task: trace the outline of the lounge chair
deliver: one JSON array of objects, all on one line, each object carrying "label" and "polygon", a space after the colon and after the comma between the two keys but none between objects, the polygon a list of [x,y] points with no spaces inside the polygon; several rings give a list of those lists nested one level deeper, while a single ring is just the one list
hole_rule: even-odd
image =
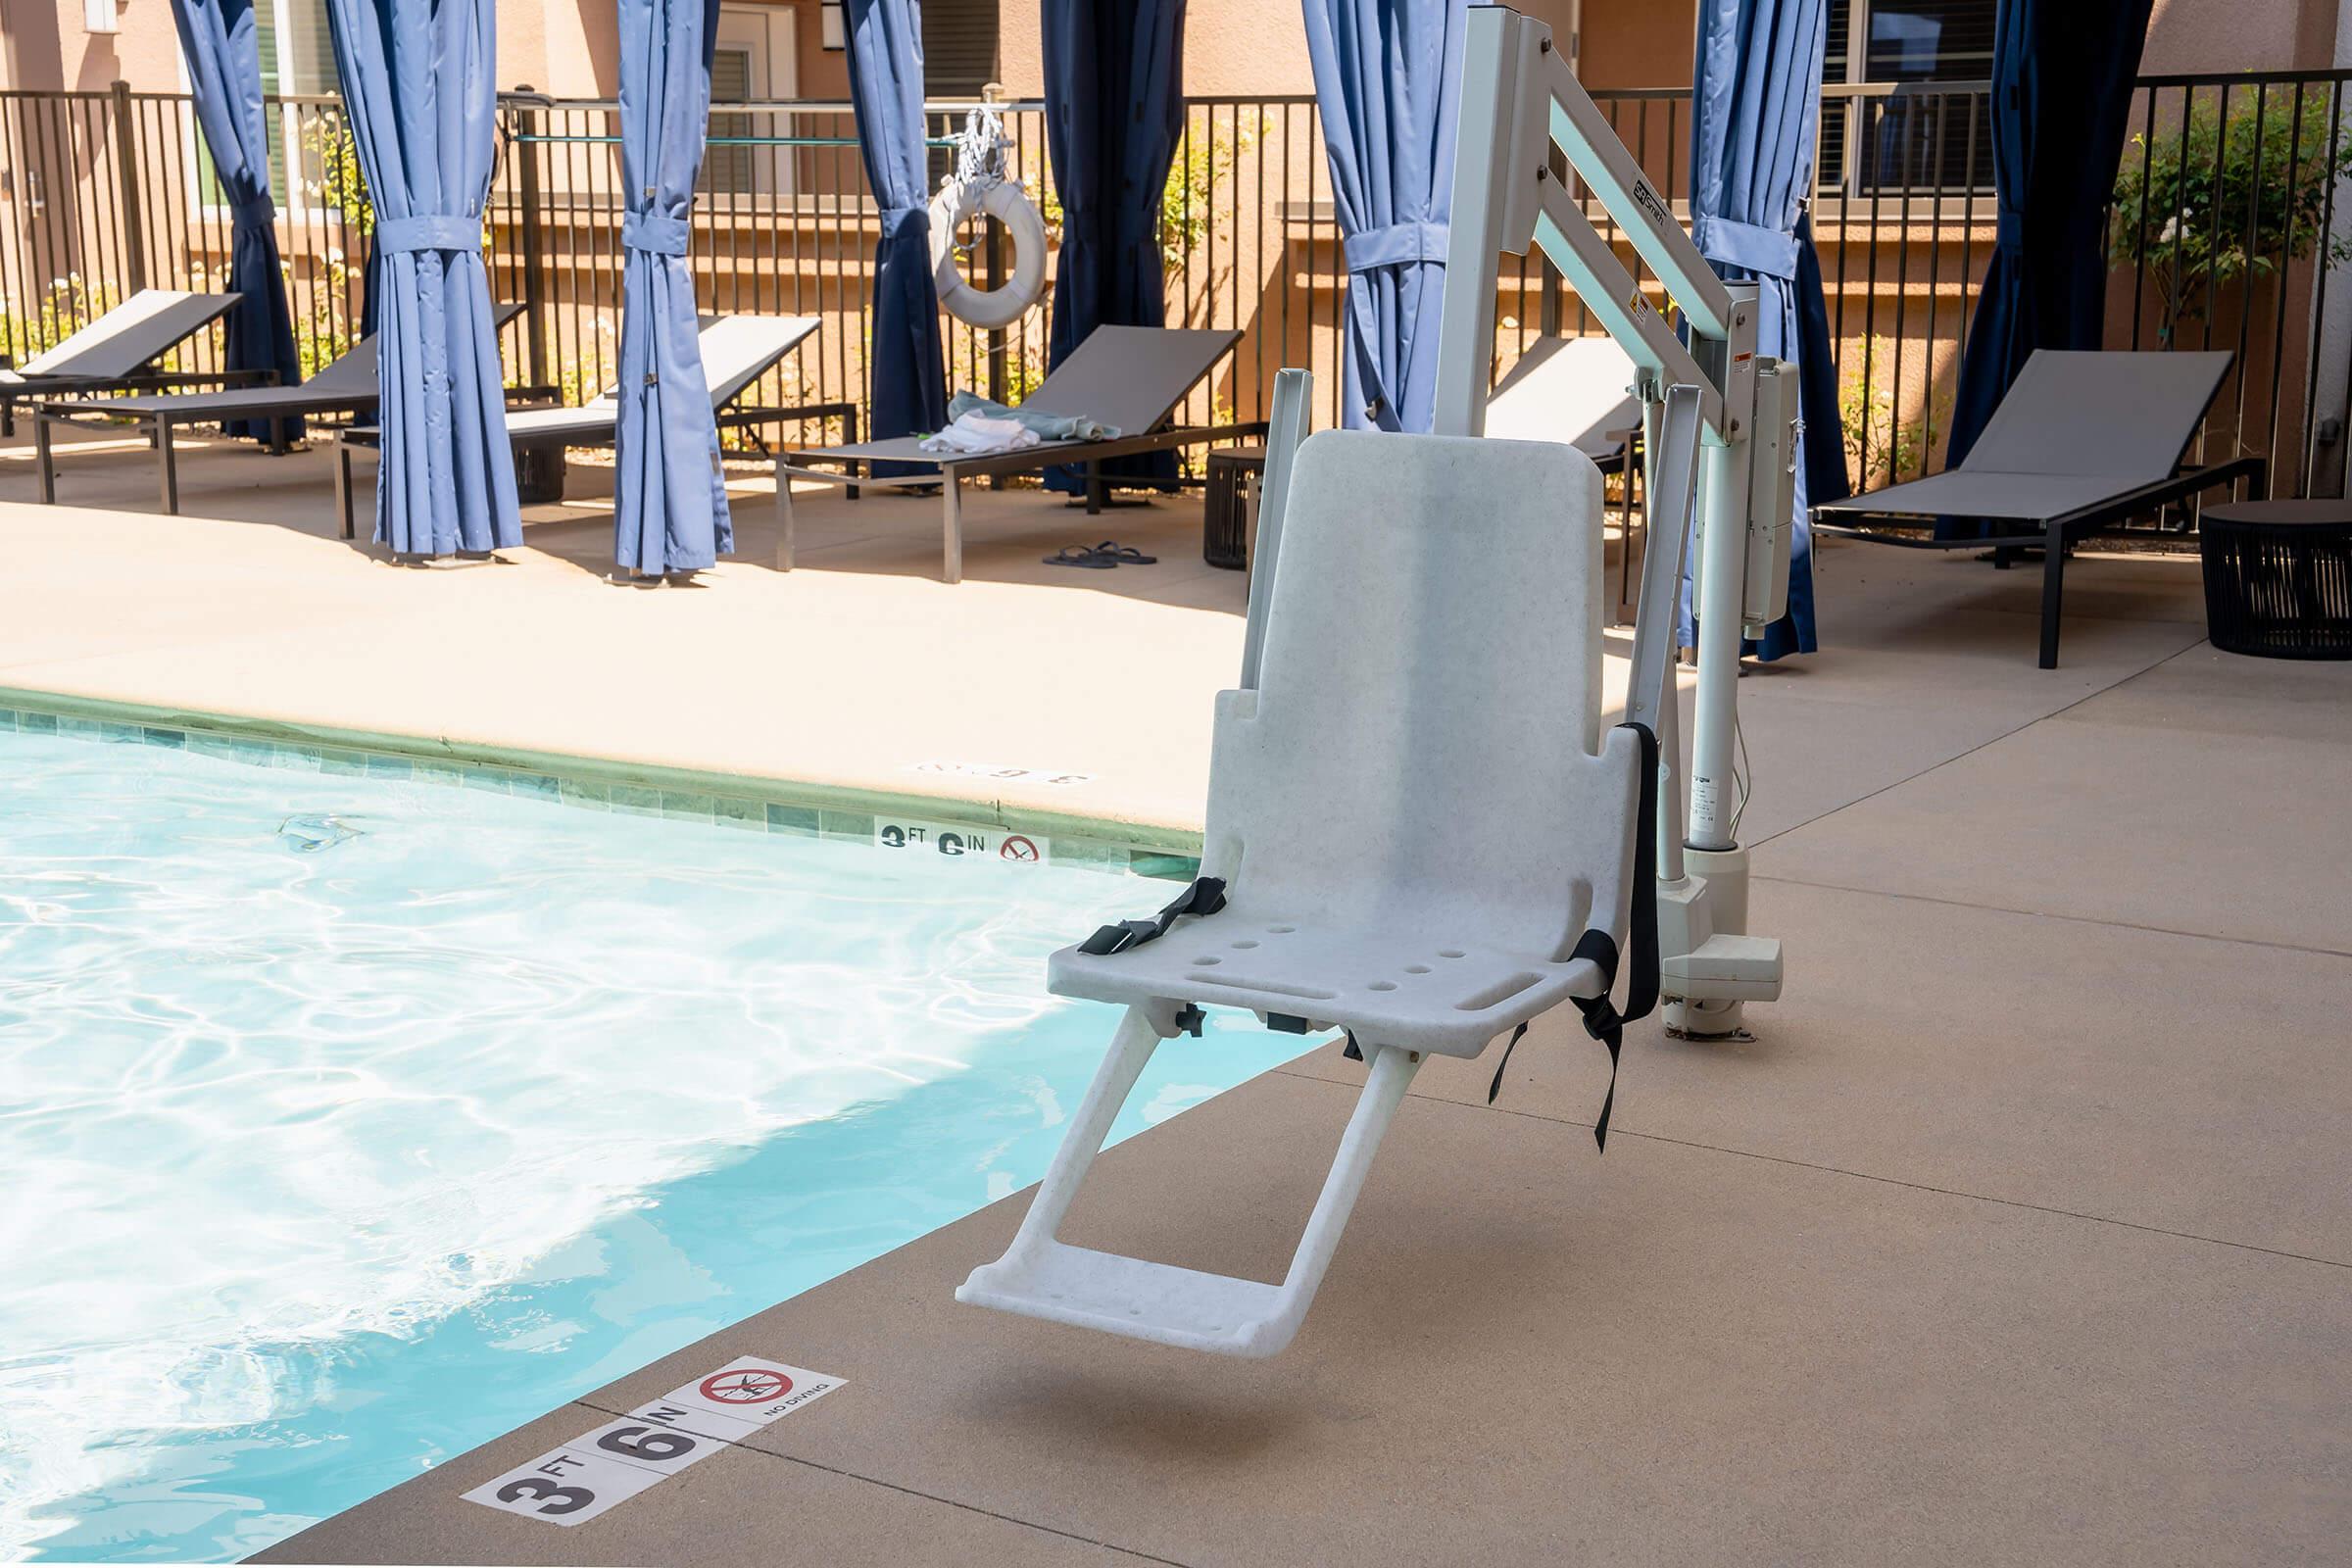
[{"label": "lounge chair", "polygon": [[[1544,337],[1534,341],[1489,396],[1485,434],[1507,439],[1559,441],[1576,447],[1605,474],[1624,472],[1635,458],[1642,425],[1641,406],[1631,391],[1636,366],[1613,338],[1600,334],[1575,338]],[[1615,610],[1623,619],[1633,604],[1634,486],[1629,482],[1622,489],[1621,538]]]},{"label": "lounge chair", "polygon": [[[698,341],[710,398],[720,429],[757,429],[811,419],[841,418],[850,438],[855,439],[858,416],[854,403],[836,402],[788,407],[741,405],[735,401],[820,327],[819,318],[744,315],[701,318]],[[618,389],[609,388],[579,407],[524,409],[507,415],[509,437],[518,451],[611,446],[615,438],[619,414]],[[351,450],[380,445],[380,431],[370,425],[344,430],[337,443],[336,472],[337,502],[345,540],[356,537]],[[787,504],[787,486],[778,472],[779,514]]]},{"label": "lounge chair", "polygon": [[[2260,457],[2237,457],[2204,466],[2182,466],[2187,451],[2231,361],[2228,352],[2091,352],[2036,350],[1957,469],[1811,509],[1816,531],[1907,548],[1992,551],[2005,566],[2006,551],[2032,546],[2044,550],[2039,667],[2057,665],[2064,564],[2069,546],[2164,505],[2244,478],[2255,496],[2263,492],[2268,466]],[[1944,537],[1880,531],[1889,527],[1930,528],[1947,522],[1991,524],[1980,535]]]},{"label": "lounge chair", "polygon": [[[1656,742],[1637,723],[1601,735],[1603,503],[1592,466],[1555,444],[1326,430],[1298,448],[1281,513],[1261,513],[1260,577],[1271,576],[1254,679],[1218,696],[1201,878],[1156,919],[1114,924],[1048,960],[1051,991],[1126,1007],[1104,1060],[1006,1255],[976,1270],[956,1294],[964,1301],[1174,1346],[1244,1356],[1272,1355],[1291,1340],[1314,1296],[1382,1136],[1427,1055],[1473,1057],[1555,1005],[1577,1004],[1596,1037],[1609,1041],[1623,1022],[1606,1001],[1623,952],[1634,991],[1655,998],[1654,878]],[[1369,1072],[1328,1178],[1281,1284],[1228,1278],[1062,1244],[1054,1235],[1116,1113],[1160,1041],[1200,1025],[1196,1003],[1258,1011],[1275,1029],[1347,1029]]]},{"label": "lounge chair", "polygon": [[[57,425],[101,426],[113,420],[131,419],[148,435],[158,456],[162,510],[169,515],[178,512],[174,425],[265,420],[273,427],[269,449],[281,454],[289,449],[288,421],[298,417],[339,414],[356,416],[373,413],[378,403],[377,348],[370,333],[298,386],[267,384],[220,391],[42,401],[35,408],[35,440],[41,502],[55,501],[55,469],[50,429]],[[519,304],[499,305],[495,323],[502,328],[523,311]]]},{"label": "lounge chair", "polygon": [[[1086,470],[1089,511],[1099,510],[1106,483],[1097,466],[1113,458],[1194,445],[1264,431],[1264,422],[1209,427],[1166,425],[1173,411],[1242,338],[1233,330],[1101,325],[1021,403],[1024,410],[1092,419],[1122,433],[1103,440],[1047,442],[1010,452],[955,456],[927,453],[915,436],[787,453],[778,469],[779,508],[785,526],[775,564],[785,570],[794,565],[795,544],[787,478],[793,476],[849,487],[854,498],[861,485],[893,488],[939,486],[943,497],[944,582],[960,582],[962,546],[958,486],[961,478],[1035,472],[1067,464]],[[895,471],[876,475],[876,464],[889,464]]]},{"label": "lounge chair", "polygon": [[146,390],[178,386],[250,384],[270,377],[270,371],[167,371],[156,369],[157,362],[237,306],[242,296],[145,288],[20,367],[0,359],[0,435],[14,435],[16,404],[53,396],[120,390]]}]

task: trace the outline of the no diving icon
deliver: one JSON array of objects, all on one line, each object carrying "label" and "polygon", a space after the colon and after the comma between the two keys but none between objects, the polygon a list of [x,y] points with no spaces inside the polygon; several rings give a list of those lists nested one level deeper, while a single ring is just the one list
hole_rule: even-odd
[{"label": "no diving icon", "polygon": [[1009,834],[1001,842],[1000,855],[1003,859],[1019,862],[1036,862],[1042,858],[1039,846],[1030,838],[1017,834]]},{"label": "no diving icon", "polygon": [[731,1368],[704,1379],[698,1388],[703,1396],[717,1402],[731,1404],[756,1404],[770,1401],[791,1392],[793,1385],[790,1378],[781,1373],[756,1368]]}]

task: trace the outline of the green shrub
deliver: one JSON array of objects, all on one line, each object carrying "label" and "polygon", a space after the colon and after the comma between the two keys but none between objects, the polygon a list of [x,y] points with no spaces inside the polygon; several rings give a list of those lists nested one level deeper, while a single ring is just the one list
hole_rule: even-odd
[{"label": "green shrub", "polygon": [[2160,295],[2159,339],[2169,340],[2180,320],[2204,318],[2222,288],[2272,275],[2282,266],[2324,249],[2329,266],[2352,258],[2352,244],[2324,234],[2329,190],[2352,170],[2352,129],[2331,141],[2326,107],[2299,96],[2268,96],[2258,105],[2251,90],[2232,104],[2226,119],[2213,99],[2196,104],[2183,127],[2149,144],[2145,134],[2134,135],[2114,188],[2110,237],[2111,257],[2117,265],[2145,266]]}]

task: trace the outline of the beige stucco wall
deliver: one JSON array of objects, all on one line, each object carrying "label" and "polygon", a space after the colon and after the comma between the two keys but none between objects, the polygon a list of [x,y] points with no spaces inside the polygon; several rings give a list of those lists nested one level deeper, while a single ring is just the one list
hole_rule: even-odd
[{"label": "beige stucco wall", "polygon": [[2332,65],[2339,0],[2156,0],[2142,66],[2143,74],[2162,74],[2192,73],[2322,69]]},{"label": "beige stucco wall", "polygon": [[85,30],[83,0],[0,0],[0,86],[25,90],[104,90],[118,78],[154,90],[176,90],[180,85],[176,35],[167,0],[118,0],[119,33],[92,35]]},{"label": "beige stucco wall", "polygon": [[[118,78],[142,91],[173,91],[181,86],[176,38],[167,0],[117,0],[122,30],[113,36],[86,32],[82,0],[0,0],[0,88],[103,90]],[[617,90],[618,40],[613,0],[503,0],[498,6],[498,83],[503,89],[523,86],[567,97],[609,97]],[[765,5],[793,13],[802,96],[837,98],[848,92],[843,54],[822,52],[816,0],[730,0],[730,5]]]},{"label": "beige stucco wall", "polygon": [[[1312,93],[1313,86],[1298,0],[1191,0],[1187,13],[1185,73],[1187,92],[1199,96],[1265,96]],[[1689,80],[1693,0],[1585,0],[1585,74],[1597,85],[1658,85]],[[1042,94],[1041,8],[1032,0],[1005,0],[1001,21],[1003,78],[1011,95],[1032,99]],[[1518,8],[1548,23],[1565,35],[1575,12],[1575,0],[1522,0]]]}]

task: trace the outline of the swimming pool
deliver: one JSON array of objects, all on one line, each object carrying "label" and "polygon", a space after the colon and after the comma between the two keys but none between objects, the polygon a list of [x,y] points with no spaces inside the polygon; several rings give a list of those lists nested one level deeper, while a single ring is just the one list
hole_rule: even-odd
[{"label": "swimming pool", "polygon": [[[1038,1179],[1109,1034],[1111,1010],[1045,996],[1044,957],[1078,933],[1163,903],[1167,884],[1054,866],[956,863],[852,843],[612,813],[318,764],[281,748],[267,767],[171,749],[0,729],[0,1557],[235,1559],[579,1394]],[[1114,1136],[1127,1136],[1296,1054],[1304,1044],[1241,1018],[1160,1054]]]}]

